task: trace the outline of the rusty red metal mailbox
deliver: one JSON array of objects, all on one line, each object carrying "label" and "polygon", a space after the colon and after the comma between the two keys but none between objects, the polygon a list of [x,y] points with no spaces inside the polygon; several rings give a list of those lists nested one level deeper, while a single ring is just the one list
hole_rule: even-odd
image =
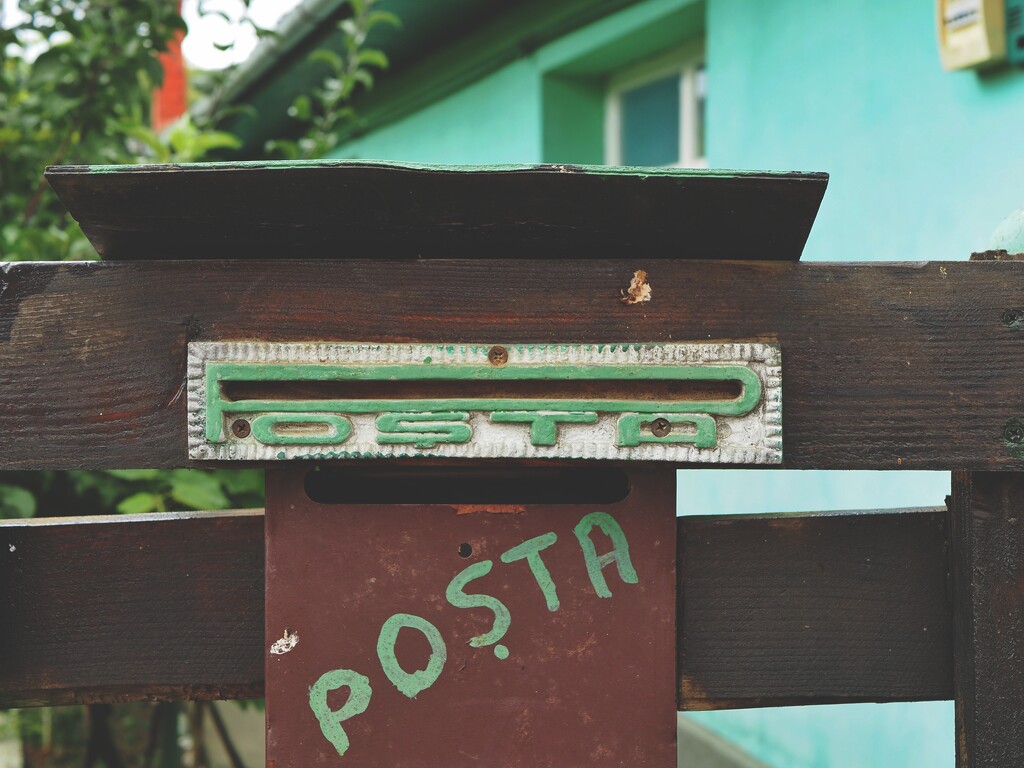
[{"label": "rusty red metal mailbox", "polygon": [[[326,753],[345,757],[336,763],[361,766],[570,765],[675,765],[675,544],[674,489],[672,474],[648,467],[600,470],[622,478],[613,502],[606,493],[600,502],[500,504],[458,503],[391,504],[314,502],[305,486],[368,482],[354,473],[317,478],[305,467],[273,472],[268,488],[267,548],[267,762],[280,768],[314,764]],[[547,479],[548,468],[515,471],[484,470],[480,477],[452,476],[448,498],[485,491],[493,485],[553,481],[577,491],[595,472],[561,472]],[[390,481],[421,487],[420,478],[397,471]]]}]

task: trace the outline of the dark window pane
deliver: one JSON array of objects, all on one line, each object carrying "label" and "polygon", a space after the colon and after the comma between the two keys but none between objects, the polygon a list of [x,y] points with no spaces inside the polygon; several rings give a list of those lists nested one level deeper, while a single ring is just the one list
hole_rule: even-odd
[{"label": "dark window pane", "polygon": [[680,76],[675,74],[621,93],[621,162],[625,165],[648,166],[662,166],[680,162]]}]

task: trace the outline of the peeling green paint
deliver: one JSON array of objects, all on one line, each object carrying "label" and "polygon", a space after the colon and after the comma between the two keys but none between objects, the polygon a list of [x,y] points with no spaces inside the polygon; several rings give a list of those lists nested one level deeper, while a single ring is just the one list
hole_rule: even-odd
[{"label": "peeling green paint", "polygon": [[[463,591],[469,582],[487,575],[491,571],[493,564],[491,560],[485,560],[468,566],[451,580],[446,590],[445,596],[449,603],[458,608],[485,608],[493,612],[494,620],[492,629],[482,635],[472,637],[467,643],[473,647],[485,647],[498,642],[506,633],[511,623],[511,616],[509,610],[498,598],[484,594],[468,594]],[[495,653],[499,658],[503,658],[496,648]]]},{"label": "peeling green paint", "polygon": [[[611,515],[603,512],[594,512],[587,515],[575,526],[574,531],[583,551],[588,572],[596,593],[600,598],[610,598],[612,594],[604,577],[603,569],[614,562],[622,581],[628,584],[638,584],[638,577],[630,558],[628,541],[620,526]],[[611,538],[613,545],[613,550],[600,556],[596,555],[596,548],[590,536],[590,531],[597,526],[604,534]]]},{"label": "peeling green paint", "polygon": [[[750,412],[762,398],[762,386],[757,374],[747,367],[734,365],[527,365],[498,367],[489,365],[380,365],[252,364],[207,362],[206,367],[206,438],[215,443],[222,438],[224,416],[234,413],[284,412],[381,413],[391,412],[426,413],[439,411],[598,412],[630,412],[679,414],[694,413],[740,415]],[[723,400],[670,401],[510,398],[480,398],[336,400],[226,400],[221,394],[221,384],[231,381],[466,381],[470,380],[511,381],[545,380],[558,381],[737,381],[743,386],[739,397]]]},{"label": "peeling green paint", "polygon": [[557,444],[558,428],[558,423],[572,423],[593,424],[597,422],[599,415],[595,412],[557,412],[497,411],[490,414],[490,420],[495,423],[529,423],[531,427],[530,437],[532,445],[539,446],[551,446]]},{"label": "peeling green paint", "polygon": [[[412,698],[428,688],[437,680],[447,659],[447,647],[438,629],[427,620],[411,614],[400,613],[392,616],[383,624],[378,638],[377,649],[378,657],[385,675],[403,695]],[[410,628],[420,631],[430,644],[431,653],[426,668],[410,673],[405,671],[399,663],[395,654],[395,647],[399,631],[404,628]]]},{"label": "peeling green paint", "polygon": [[[324,673],[309,689],[309,705],[319,723],[322,733],[334,747],[339,756],[343,756],[349,748],[349,738],[342,725],[344,721],[364,712],[368,708],[372,694],[369,678],[352,670],[344,669],[336,669]],[[346,687],[350,689],[350,693],[344,705],[339,710],[332,710],[328,703],[328,695],[332,692]]]},{"label": "peeling green paint", "polygon": [[470,418],[467,412],[434,412],[430,413],[385,413],[377,417],[375,424],[379,432],[376,439],[379,445],[405,444],[413,445],[418,448],[433,448],[440,443],[452,443],[459,444],[468,442],[472,436],[472,429],[466,422]]},{"label": "peeling green paint", "polygon": [[539,553],[557,542],[557,533],[550,532],[526,541],[504,552],[500,557],[501,561],[505,564],[525,559],[544,597],[548,610],[552,612],[557,611],[560,605],[555,585],[547,568]]},{"label": "peeling green paint", "polygon": [[[666,414],[623,414],[618,421],[618,445],[626,447],[634,447],[644,443],[687,443],[703,449],[714,448],[717,444],[717,429],[714,417],[698,414]],[[678,433],[674,432],[662,437],[643,434],[641,427],[657,419],[663,419],[673,425],[692,425],[697,429],[692,433]]]},{"label": "peeling green paint", "polygon": [[[326,413],[290,413],[286,414],[261,414],[251,421],[252,435],[263,444],[282,445],[303,445],[334,444],[342,442],[348,438],[352,429],[350,421],[341,415]],[[278,431],[277,427],[282,424],[305,425],[323,425],[330,429],[321,433],[306,430],[289,434]]]}]

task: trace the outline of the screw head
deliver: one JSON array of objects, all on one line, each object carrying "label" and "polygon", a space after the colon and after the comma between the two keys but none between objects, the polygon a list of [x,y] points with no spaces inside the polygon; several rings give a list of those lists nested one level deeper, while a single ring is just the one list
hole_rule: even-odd
[{"label": "screw head", "polygon": [[672,424],[666,418],[658,418],[651,423],[651,431],[653,435],[660,438],[666,436],[672,432]]},{"label": "screw head", "polygon": [[1001,318],[1004,325],[1013,328],[1019,328],[1024,318],[1024,313],[1017,309],[1008,309],[1003,311]]},{"label": "screw head", "polygon": [[1003,438],[1009,442],[1016,443],[1024,443],[1024,423],[1016,419],[1011,419],[1005,424],[1003,431]]},{"label": "screw head", "polygon": [[488,361],[493,365],[499,367],[506,365],[509,359],[509,355],[507,349],[502,346],[492,346],[488,352]]},{"label": "screw head", "polygon": [[249,436],[251,432],[251,427],[248,421],[244,419],[238,419],[232,423],[231,428],[232,433],[236,438],[243,439]]}]

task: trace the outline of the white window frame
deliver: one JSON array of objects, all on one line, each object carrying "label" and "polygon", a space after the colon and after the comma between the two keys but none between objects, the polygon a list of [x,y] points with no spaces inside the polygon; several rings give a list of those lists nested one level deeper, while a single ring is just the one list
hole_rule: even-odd
[{"label": "white window frame", "polygon": [[605,102],[605,162],[610,165],[621,165],[621,131],[622,97],[625,92],[674,74],[680,76],[680,133],[679,140],[680,160],[664,167],[707,168],[707,157],[698,155],[698,139],[700,127],[697,123],[697,74],[705,61],[704,44],[700,42],[647,61],[623,71],[610,79]]}]

